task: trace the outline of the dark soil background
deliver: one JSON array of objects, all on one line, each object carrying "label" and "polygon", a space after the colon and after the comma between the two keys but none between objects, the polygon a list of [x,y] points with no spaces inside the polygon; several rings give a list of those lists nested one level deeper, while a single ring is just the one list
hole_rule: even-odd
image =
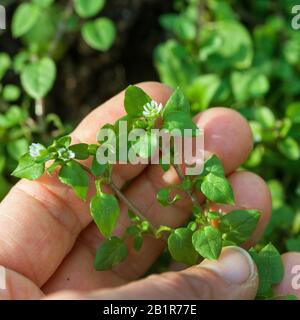
[{"label": "dark soil background", "polygon": [[146,80],[158,80],[158,76],[154,68],[152,56],[154,47],[164,40],[164,33],[159,25],[158,18],[161,14],[172,11],[172,1],[152,0],[110,0],[101,14],[110,18],[116,23],[118,34],[115,44],[107,53],[101,53],[89,48],[79,36],[69,49],[65,57],[58,63],[59,75],[54,88],[47,103],[48,110],[59,114],[64,121],[76,123],[93,108],[99,105],[126,87],[127,85]]},{"label": "dark soil background", "polygon": [[[76,124],[91,110],[123,89],[130,84],[148,80],[159,80],[153,64],[153,50],[160,43],[165,40],[165,34],[159,24],[159,15],[172,11],[172,1],[160,0],[108,0],[100,16],[108,17],[113,20],[117,28],[117,38],[112,48],[107,52],[103,53],[92,49],[85,44],[78,32],[61,40],[71,44],[61,59],[57,61],[58,77],[52,90],[45,100],[47,114],[53,112],[59,115],[65,123]],[[23,46],[7,32],[1,37],[0,49],[13,55]],[[9,24],[17,3],[23,1],[18,1],[7,7],[7,23]],[[18,83],[19,79],[16,75],[9,74],[9,81]],[[57,1],[64,5],[68,2],[65,0]]]}]

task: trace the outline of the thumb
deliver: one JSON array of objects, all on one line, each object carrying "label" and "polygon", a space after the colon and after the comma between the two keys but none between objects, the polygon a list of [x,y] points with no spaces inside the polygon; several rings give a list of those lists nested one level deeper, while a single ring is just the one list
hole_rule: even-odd
[{"label": "thumb", "polygon": [[[222,299],[253,299],[256,294],[258,283],[257,269],[249,254],[243,249],[236,247],[225,247],[218,261],[213,261],[205,260],[198,266],[192,267],[179,272],[170,272],[159,275],[152,275],[142,280],[136,281],[115,289],[108,289],[92,292],[88,296],[72,295],[71,293],[71,298],[78,299],[121,299],[165,299],[178,299],[182,300],[193,299],[201,300]],[[64,293],[63,298],[68,298],[68,293]],[[61,299],[56,295],[55,299]]]}]

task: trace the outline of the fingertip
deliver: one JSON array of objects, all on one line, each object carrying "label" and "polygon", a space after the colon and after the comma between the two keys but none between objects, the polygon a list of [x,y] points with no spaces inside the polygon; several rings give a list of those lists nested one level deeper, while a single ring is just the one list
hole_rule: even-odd
[{"label": "fingertip", "polygon": [[165,84],[155,81],[148,81],[144,82],[140,82],[135,85],[142,89],[151,97],[161,103],[165,104],[170,96],[173,90],[168,86]]},{"label": "fingertip", "polygon": [[224,205],[212,205],[212,209],[215,210],[221,209],[224,212],[229,212],[233,210],[240,209],[254,209],[258,210],[261,214],[257,227],[250,239],[245,245],[245,247],[250,247],[254,245],[259,239],[262,235],[270,219],[272,208],[272,201],[270,192],[266,183],[261,177],[251,172],[245,171],[238,171],[228,176],[231,185],[234,193],[235,204],[234,206]]},{"label": "fingertip", "polygon": [[259,220],[258,225],[251,238],[246,244],[246,247],[251,247],[259,240],[263,233],[270,219],[272,210],[272,200],[270,192],[268,187],[265,181],[261,177],[254,173],[246,171],[241,171],[232,174],[229,178],[229,180],[233,187],[235,200],[238,206],[248,209],[255,209],[259,211],[261,215]]},{"label": "fingertip", "polygon": [[220,157],[224,166],[226,173],[229,173],[233,171],[247,159],[253,147],[253,141],[250,127],[246,120],[241,114],[234,110],[222,107],[216,107],[204,111],[195,117],[195,121],[200,128],[204,129],[205,150]]},{"label": "fingertip", "polygon": [[291,295],[295,295],[300,300],[300,252],[289,252],[282,255],[282,259],[284,266],[284,276],[280,284],[274,287],[274,291],[277,296]]}]

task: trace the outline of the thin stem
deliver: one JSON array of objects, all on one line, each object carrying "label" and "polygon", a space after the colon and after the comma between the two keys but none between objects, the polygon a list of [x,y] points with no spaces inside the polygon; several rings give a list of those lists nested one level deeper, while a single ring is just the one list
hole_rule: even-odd
[{"label": "thin stem", "polygon": [[48,51],[48,55],[51,57],[52,57],[59,43],[65,32],[65,22],[71,15],[73,11],[73,0],[69,0],[69,1],[64,12],[63,17],[58,27],[58,29],[54,39]]},{"label": "thin stem", "polygon": [[35,114],[37,119],[38,129],[41,133],[44,133],[45,126],[45,122],[44,118],[45,110],[44,100],[42,99],[36,99],[35,102]]},{"label": "thin stem", "polygon": [[143,220],[145,220],[149,222],[151,231],[154,233],[156,232],[156,229],[148,220],[140,211],[121,191],[111,180],[108,184],[109,187],[113,190],[120,200],[124,202],[129,209],[135,214]]},{"label": "thin stem", "polygon": [[[200,204],[198,200],[195,196],[191,190],[187,190],[185,191],[187,195],[188,195],[191,200],[193,204],[194,205],[198,207],[200,207]],[[182,181],[184,180],[184,176],[181,170],[181,169],[178,164],[172,164],[172,165],[174,168],[177,174]]]},{"label": "thin stem", "polygon": [[[143,220],[148,221],[150,226],[151,231],[152,231],[154,235],[156,231],[156,229],[141,212],[122,192],[110,179],[110,181],[105,183],[114,191],[114,192],[118,197],[121,201],[123,201],[130,210],[139,217]],[[93,176],[94,176],[91,171],[87,166],[83,165],[82,164],[83,169],[88,173]]]}]

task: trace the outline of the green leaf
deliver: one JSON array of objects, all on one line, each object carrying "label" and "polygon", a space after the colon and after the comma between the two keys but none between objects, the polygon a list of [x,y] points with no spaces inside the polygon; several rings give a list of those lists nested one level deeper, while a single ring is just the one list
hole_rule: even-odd
[{"label": "green leaf", "polygon": [[186,90],[187,96],[191,102],[193,112],[198,112],[207,108],[211,105],[210,104],[216,95],[219,88],[221,84],[221,80],[219,76],[215,74],[205,74],[207,75],[202,75],[196,78]]},{"label": "green leaf", "polygon": [[53,144],[54,148],[64,147],[68,148],[70,146],[72,139],[70,136],[62,136],[62,137],[55,139]]},{"label": "green leaf", "polygon": [[[201,60],[207,64],[212,71],[219,71],[230,68],[244,69],[250,67],[253,57],[253,47],[251,37],[247,29],[241,24],[236,21],[218,21],[210,25],[208,24],[203,26],[201,34],[201,45],[200,52],[210,45],[210,50],[208,50],[206,55],[200,55]],[[211,42],[215,43],[213,47],[211,47]]]},{"label": "green leaf", "polygon": [[17,106],[13,106],[9,108],[5,115],[5,123],[4,127],[10,128],[16,125],[20,124],[24,121],[25,121],[28,116],[27,112],[19,107]]},{"label": "green leaf", "polygon": [[101,164],[98,162],[96,156],[93,160],[91,167],[91,170],[94,176],[98,177],[104,174],[104,173],[108,168],[108,164]]},{"label": "green leaf", "polygon": [[136,86],[131,85],[129,86],[128,86],[125,92],[125,98],[124,103],[127,114],[133,117],[139,117],[143,115],[143,111],[144,111],[143,107],[149,102],[151,102],[151,99],[143,90]]},{"label": "green leaf", "polygon": [[94,264],[95,269],[99,271],[111,269],[112,268],[121,262],[126,258],[128,254],[128,250],[125,243],[120,239],[116,237],[112,237],[112,238],[104,240],[98,249],[96,255],[95,259]]},{"label": "green leaf", "polygon": [[255,110],[255,119],[261,124],[262,128],[271,129],[275,126],[275,121],[276,121],[275,117],[273,113],[269,108],[265,107],[260,107],[256,109]]},{"label": "green leaf", "polygon": [[222,216],[220,220],[219,227],[221,232],[224,233],[223,238],[225,240],[233,242],[239,245],[243,243],[248,240],[255,230],[259,220],[260,214],[257,210],[234,210]]},{"label": "green leaf", "polygon": [[300,235],[296,236],[298,237],[294,237],[287,240],[286,245],[288,251],[295,252],[300,252]]},{"label": "green leaf", "polygon": [[17,167],[12,173],[13,176],[20,178],[24,178],[30,180],[35,180],[42,176],[45,170],[45,164],[43,163],[36,163],[33,158],[28,154],[30,153],[27,153],[21,157],[19,161],[19,163]]},{"label": "green leaf", "polygon": [[198,65],[189,52],[188,49],[173,40],[170,40],[165,43],[158,46],[155,50],[154,54],[155,64],[160,76],[161,81],[167,84],[173,88],[175,88],[179,86],[183,89],[190,86],[190,84],[198,75]]},{"label": "green leaf", "polygon": [[91,213],[94,220],[100,231],[106,238],[110,237],[117,223],[120,214],[120,210],[118,201],[117,201],[116,197],[110,194],[101,193],[93,197],[90,204]]},{"label": "green leaf", "polygon": [[19,87],[18,87],[15,85],[10,84],[5,86],[4,86],[2,94],[4,100],[10,102],[11,102],[15,101],[19,99],[21,93]]},{"label": "green leaf", "polygon": [[269,83],[268,78],[257,69],[253,68],[244,71],[238,72],[239,71],[234,71],[231,76],[231,83],[234,96],[236,100],[240,102],[242,101],[246,101],[252,98],[258,98],[264,96],[268,91],[270,86]]},{"label": "green leaf", "polygon": [[141,247],[142,249],[144,239],[143,238],[141,235],[138,235],[134,237],[133,242],[134,248],[136,251],[140,251]]},{"label": "green leaf", "polygon": [[34,25],[37,22],[39,14],[39,7],[31,3],[21,3],[17,8],[13,16],[12,21],[12,33],[15,38],[17,38],[23,35],[29,31]]},{"label": "green leaf", "polygon": [[177,88],[172,94],[168,100],[163,111],[163,119],[169,114],[175,112],[181,112],[185,113],[190,114],[190,107],[189,103],[187,99],[184,95],[181,89]]},{"label": "green leaf", "polygon": [[116,29],[113,22],[107,18],[99,18],[95,20],[84,24],[81,31],[83,39],[85,40],[87,44],[93,48],[101,51],[105,51],[109,50],[113,43],[115,39],[116,35]]},{"label": "green leaf", "polygon": [[232,188],[229,182],[225,177],[221,177],[216,175],[212,173],[210,173],[204,177],[204,179],[201,184],[200,189],[203,194],[211,201],[218,203],[227,204],[234,204],[234,197]]},{"label": "green leaf", "polygon": [[282,279],[284,275],[284,268],[280,253],[278,251],[272,244],[269,244],[263,248],[259,253],[253,248],[249,250],[249,252],[256,264],[258,270],[259,278],[259,287],[257,293],[257,297],[264,297],[264,298],[272,296],[272,286],[278,284]]},{"label": "green leaf", "polygon": [[220,255],[222,248],[222,238],[221,234],[219,230],[211,226],[207,226],[195,232],[192,237],[192,242],[195,249],[202,257],[209,259],[217,259]]},{"label": "green leaf", "polygon": [[24,68],[21,74],[21,81],[22,85],[25,90],[32,98],[36,99],[40,99],[46,96],[51,89],[54,83],[56,76],[56,68],[55,64],[53,60],[49,58],[44,58],[39,61],[35,63],[31,63]]},{"label": "green leaf", "polygon": [[88,177],[86,173],[80,164],[75,161],[71,161],[66,163],[61,167],[61,168],[59,172],[59,180],[63,183],[73,188],[78,197],[82,198],[80,199],[85,199],[88,191],[88,186],[89,182]]},{"label": "green leaf", "polygon": [[33,3],[42,8],[46,8],[53,4],[54,2],[54,0],[32,0]]},{"label": "green leaf", "polygon": [[213,155],[205,161],[203,171],[201,174],[201,176],[205,176],[209,174],[210,173],[216,176],[221,177],[225,177],[223,166],[220,160],[216,155]]},{"label": "green leaf", "polygon": [[88,158],[89,156],[89,149],[88,151],[89,145],[84,143],[79,143],[81,144],[76,144],[69,147],[69,150],[73,151],[75,154],[75,158],[80,160],[84,160]]},{"label": "green leaf", "polygon": [[[287,106],[286,113],[287,117],[289,117],[292,122],[295,123],[300,123],[300,102],[293,102]],[[0,79],[1,77],[1,70],[0,72]],[[1,67],[1,62],[0,65]]]},{"label": "green leaf", "polygon": [[[195,123],[193,122],[192,117],[188,114],[180,111],[178,112],[171,112],[164,115],[163,129],[164,129],[168,132],[173,133],[175,136],[176,131],[179,130],[180,134],[185,137],[190,136],[196,136],[199,132],[199,130]],[[172,130],[177,130],[175,131]],[[185,130],[190,130],[188,131]]]},{"label": "green leaf", "polygon": [[190,229],[186,228],[179,228],[174,230],[168,238],[168,248],[174,260],[184,263],[188,265],[193,265],[197,263],[198,258],[198,254],[195,250],[192,243],[192,237],[193,233]]},{"label": "green leaf", "polygon": [[22,138],[15,140],[11,141],[7,144],[7,148],[8,152],[12,158],[18,161],[25,153],[27,153],[29,146],[29,144],[26,138]]},{"label": "green leaf", "polygon": [[11,60],[8,54],[6,53],[0,53],[0,80],[2,79],[6,72],[9,68],[11,64]]},{"label": "green leaf", "polygon": [[96,15],[101,11],[105,4],[105,0],[75,0],[74,3],[74,7],[76,12],[80,17],[84,18],[88,18]]},{"label": "green leaf", "polygon": [[168,187],[166,188],[161,188],[158,192],[156,197],[158,202],[163,206],[167,206],[171,205],[175,203],[182,198],[177,194],[171,200],[169,199],[170,197],[171,191],[172,191],[170,187],[168,189]]},{"label": "green leaf", "polygon": [[160,21],[161,25],[166,29],[170,30],[171,31],[180,39],[188,41],[188,40],[192,40],[196,37],[197,31],[196,24],[187,17],[182,15],[170,14],[166,14],[161,16]]},{"label": "green leaf", "polygon": [[291,160],[298,160],[300,157],[300,149],[298,144],[295,139],[289,137],[285,139],[278,142],[277,145],[278,149],[281,153],[283,155],[287,158]]}]

